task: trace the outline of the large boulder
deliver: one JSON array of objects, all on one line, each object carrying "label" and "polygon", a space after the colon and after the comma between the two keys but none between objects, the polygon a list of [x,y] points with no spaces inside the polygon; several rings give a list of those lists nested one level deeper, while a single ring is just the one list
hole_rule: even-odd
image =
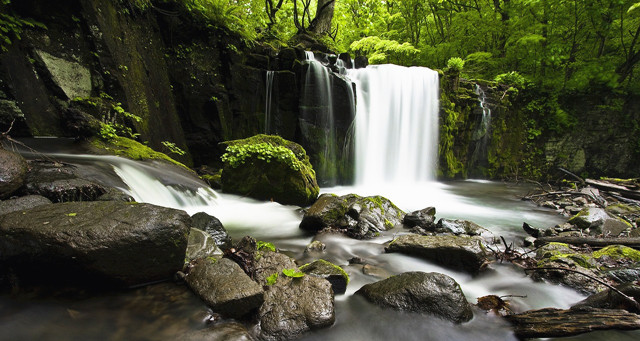
[{"label": "large boulder", "polygon": [[0,266],[16,273],[22,278],[43,283],[59,280],[73,284],[98,283],[132,286],[170,278],[183,267],[190,222],[189,216],[183,211],[146,204],[129,203],[110,201],[102,202],[73,202],[38,206],[27,211],[13,212],[0,216]]},{"label": "large boulder", "polygon": [[269,286],[265,293],[265,302],[259,309],[260,331],[260,338],[266,340],[287,340],[295,338],[310,330],[331,326],[335,321],[334,298],[330,283],[324,279],[307,275],[297,278],[291,278],[280,274],[276,284]]},{"label": "large boulder", "polygon": [[332,263],[322,259],[320,259],[311,263],[301,266],[300,269],[303,273],[313,276],[323,278],[329,281],[335,294],[344,294],[346,291],[346,287],[350,280],[348,274],[340,267]]},{"label": "large boulder", "polygon": [[384,280],[363,286],[356,294],[361,295],[374,304],[395,309],[433,315],[457,323],[468,322],[473,316],[471,306],[465,297],[458,283],[450,277],[439,273],[407,272],[402,274],[388,278]]},{"label": "large boulder", "polygon": [[475,274],[484,269],[489,262],[490,253],[487,251],[482,238],[478,237],[448,236],[424,236],[413,234],[403,235],[393,240],[385,249],[386,252],[397,252],[417,256],[436,263],[442,266]]},{"label": "large boulder", "polygon": [[262,287],[252,280],[236,262],[226,258],[219,259],[213,258],[207,258],[197,261],[185,278],[187,283],[192,290],[216,312],[226,316],[239,318],[260,307],[263,301],[263,292]]},{"label": "large boulder", "polygon": [[27,173],[28,167],[27,163],[23,157],[13,152],[4,149],[0,146],[0,200],[8,197],[24,184],[25,178]]},{"label": "large boulder", "polygon": [[403,222],[406,227],[412,228],[417,226],[423,229],[427,229],[432,228],[434,224],[436,211],[435,207],[428,207],[424,209],[411,212],[405,215]]},{"label": "large boulder", "polygon": [[19,191],[26,195],[41,195],[55,202],[80,201],[94,201],[108,190],[104,187],[92,181],[82,178],[75,166],[61,163],[36,160],[29,162],[31,169],[27,174],[24,188]]},{"label": "large boulder", "polygon": [[0,215],[1,215],[17,211],[25,211],[35,207],[52,203],[50,200],[44,197],[36,195],[27,195],[29,196],[20,197],[3,201],[0,202]]},{"label": "large boulder", "polygon": [[371,238],[377,236],[379,232],[389,230],[402,223],[405,213],[387,199],[380,196],[363,197],[353,194],[342,196],[337,196],[333,194],[323,194],[318,199],[306,212],[300,224],[300,228],[311,231],[319,231],[326,228],[336,229],[344,232],[349,236],[355,238]]},{"label": "large boulder", "polygon": [[607,236],[617,236],[627,229],[631,230],[631,225],[618,218],[611,216],[605,209],[592,207],[583,209],[580,213],[571,218],[568,222],[575,225],[582,230],[587,230],[592,235],[603,234]]},{"label": "large boulder", "polygon": [[273,200],[283,204],[289,204],[305,206],[309,205],[315,201],[319,193],[319,189],[314,171],[304,150],[300,145],[286,140],[278,136],[262,135],[257,135],[250,138],[224,142],[227,146],[226,152],[222,158],[224,165],[222,175],[222,185],[225,192],[248,196],[262,200]]}]

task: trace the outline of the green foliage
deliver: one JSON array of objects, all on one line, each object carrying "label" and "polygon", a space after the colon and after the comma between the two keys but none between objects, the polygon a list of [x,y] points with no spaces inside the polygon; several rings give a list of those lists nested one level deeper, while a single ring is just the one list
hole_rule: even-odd
[{"label": "green foliage", "polygon": [[447,68],[450,72],[459,74],[463,69],[465,63],[463,59],[459,57],[451,57],[447,62]]},{"label": "green foliage", "polygon": [[85,106],[94,111],[96,115],[100,116],[100,137],[105,140],[111,140],[118,136],[134,138],[140,135],[135,133],[131,126],[134,122],[138,123],[142,122],[142,118],[125,110],[120,102],[116,102],[111,96],[103,92],[97,97],[82,98],[78,97],[72,99],[72,102]]},{"label": "green foliage", "polygon": [[161,141],[162,145],[167,149],[169,153],[172,153],[181,156],[186,154],[186,152],[180,148],[174,143],[169,141]]},{"label": "green foliage", "polygon": [[276,252],[276,250],[275,245],[269,242],[259,241],[257,241],[257,250],[267,251],[271,251]]},{"label": "green foliage", "polygon": [[108,140],[99,138],[95,138],[91,140],[91,145],[94,147],[114,155],[127,157],[134,160],[163,160],[184,168],[190,171],[190,169],[183,164],[174,160],[165,154],[154,150],[153,149],[138,142],[121,136],[116,136]]},{"label": "green foliage", "polygon": [[275,146],[266,142],[262,142],[263,143],[238,145],[230,145],[226,148],[226,152],[221,158],[224,163],[228,163],[231,167],[235,168],[245,163],[249,159],[255,158],[269,163],[273,161],[284,163],[292,169],[297,170],[301,170],[302,164],[297,158],[293,151],[286,147],[282,146]]},{"label": "green foliage", "polygon": [[24,28],[34,28],[47,29],[46,25],[29,18],[23,18],[15,14],[10,10],[11,0],[2,0],[0,3],[0,52],[5,52],[8,50],[8,46],[12,44],[16,40],[20,40],[23,32]]},{"label": "green foliage", "polygon": [[361,54],[368,55],[370,64],[379,64],[387,62],[395,62],[399,64],[411,64],[411,62],[420,51],[407,42],[403,43],[393,40],[382,39],[377,36],[369,36],[354,42],[350,45],[350,50],[354,51],[357,54]]},{"label": "green foliage", "polygon": [[300,278],[305,276],[305,274],[297,269],[283,269],[282,272],[285,276],[292,278]]},{"label": "green foliage", "polygon": [[274,273],[266,278],[266,284],[267,286],[271,286],[275,284],[276,284],[278,277],[278,273]]},{"label": "green foliage", "polygon": [[520,89],[524,89],[526,86],[526,79],[516,71],[511,71],[511,72],[500,74],[496,76],[494,80],[499,83],[509,85],[516,88]]}]

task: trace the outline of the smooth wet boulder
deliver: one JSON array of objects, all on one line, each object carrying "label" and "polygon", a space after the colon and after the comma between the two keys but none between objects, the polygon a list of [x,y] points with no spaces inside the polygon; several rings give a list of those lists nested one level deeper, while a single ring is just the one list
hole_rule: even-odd
[{"label": "smooth wet boulder", "polygon": [[442,266],[458,270],[463,270],[472,274],[476,274],[486,267],[489,262],[489,258],[490,254],[485,246],[482,238],[478,237],[456,236],[425,236],[414,234],[409,234],[400,236],[392,241],[385,249],[386,252],[397,252],[405,254],[417,256],[436,263]]},{"label": "smooth wet boulder", "polygon": [[469,322],[473,316],[471,306],[465,297],[458,283],[450,277],[441,273],[407,272],[375,283],[365,285],[356,292],[374,304],[395,309],[433,315],[457,323]]},{"label": "smooth wet boulder", "polygon": [[319,190],[315,174],[305,150],[298,144],[284,139],[278,136],[264,135],[257,135],[250,138],[224,142],[227,146],[226,152],[222,157],[223,164],[222,179],[223,190],[227,192],[247,196],[261,200],[272,200],[280,203],[304,206],[312,204],[318,196]]},{"label": "smooth wet boulder", "polygon": [[322,259],[320,259],[300,267],[300,271],[308,275],[323,278],[329,281],[335,294],[344,294],[346,291],[346,287],[350,280],[348,274],[340,267],[332,263]]},{"label": "smooth wet boulder", "polygon": [[0,145],[0,200],[10,196],[23,185],[25,180],[28,169],[28,166],[26,161],[21,155],[4,149]]},{"label": "smooth wet boulder", "polygon": [[361,197],[354,194],[339,196],[332,194],[323,194],[318,199],[306,212],[300,224],[300,228],[310,231],[316,232],[326,228],[334,229],[345,232],[348,236],[359,239],[376,237],[381,231],[389,230],[402,223],[402,218],[406,214],[386,198],[379,196]]},{"label": "smooth wet boulder", "polygon": [[260,338],[266,340],[289,340],[300,336],[307,331],[331,326],[335,321],[335,315],[334,298],[330,283],[324,279],[307,275],[297,278],[291,278],[280,274],[276,284],[269,286],[265,293],[265,302],[260,308],[258,315],[259,319]]},{"label": "smooth wet boulder", "polygon": [[27,211],[13,212],[0,216],[0,265],[17,273],[23,278],[40,283],[62,281],[72,284],[94,283],[133,286],[170,278],[183,267],[190,222],[189,216],[183,211],[147,204],[113,202],[73,202],[38,206]]},{"label": "smooth wet boulder", "polygon": [[403,220],[404,225],[410,228],[417,226],[423,229],[427,229],[432,228],[434,224],[436,211],[435,207],[428,207],[421,210],[414,211],[410,213],[406,214]]},{"label": "smooth wet boulder", "polygon": [[28,196],[20,197],[13,199],[5,200],[0,202],[0,215],[1,215],[17,211],[25,211],[35,207],[52,203],[50,200],[42,196],[34,195],[30,195]]},{"label": "smooth wet boulder", "polygon": [[224,258],[220,259],[212,258],[205,258],[197,261],[187,275],[185,279],[191,289],[216,312],[228,317],[238,318],[243,316],[260,307],[264,299],[264,294],[261,286],[252,280],[243,270],[240,266],[230,259]]},{"label": "smooth wet boulder", "polygon": [[592,235],[603,234],[607,236],[617,236],[626,230],[631,229],[631,225],[618,218],[611,216],[605,209],[592,207],[583,209],[580,213],[571,218],[568,222],[576,226],[581,229],[586,230]]},{"label": "smooth wet boulder", "polygon": [[232,245],[232,241],[226,230],[222,224],[219,219],[204,212],[199,212],[192,216],[193,227],[201,230],[207,232],[210,236],[220,248],[224,250],[229,249]]},{"label": "smooth wet boulder", "polygon": [[207,257],[221,258],[224,252],[218,247],[214,238],[206,232],[196,228],[191,228],[189,235],[187,248],[186,251],[186,261],[192,261],[201,258],[209,258]]},{"label": "smooth wet boulder", "polygon": [[271,251],[262,251],[259,251],[259,255],[255,263],[254,279],[261,285],[267,285],[268,279],[271,276],[277,277],[284,276],[281,270],[288,269],[298,269],[294,259],[282,253]]},{"label": "smooth wet boulder", "polygon": [[27,174],[25,185],[21,190],[22,194],[29,195],[40,195],[46,197],[54,202],[83,201],[93,201],[102,195],[106,193],[107,189],[101,185],[89,180],[83,178],[78,174],[77,167],[72,165],[46,161],[37,160],[29,162],[31,169]]},{"label": "smooth wet boulder", "polygon": [[223,322],[214,324],[204,329],[190,332],[183,335],[179,338],[182,341],[251,341],[255,340],[251,335],[245,326],[237,322]]},{"label": "smooth wet boulder", "polygon": [[438,233],[446,233],[456,235],[466,235],[475,236],[480,235],[482,231],[486,229],[475,223],[470,221],[464,220],[452,220],[442,218],[444,219],[440,219],[436,225],[435,232]]}]

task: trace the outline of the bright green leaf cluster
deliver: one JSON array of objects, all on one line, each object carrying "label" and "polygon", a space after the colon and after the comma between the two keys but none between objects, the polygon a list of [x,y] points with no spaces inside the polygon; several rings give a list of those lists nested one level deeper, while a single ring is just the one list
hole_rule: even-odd
[{"label": "bright green leaf cluster", "polygon": [[302,272],[296,269],[283,269],[282,272],[285,276],[292,278],[299,278],[304,276],[305,274]]},{"label": "bright green leaf cluster", "polygon": [[278,277],[278,273],[274,273],[266,278],[266,285],[268,286],[270,286],[274,285],[277,281]]},{"label": "bright green leaf cluster", "polygon": [[273,161],[284,163],[294,170],[299,170],[302,168],[302,164],[291,150],[283,146],[275,146],[265,142],[255,144],[231,145],[226,148],[226,152],[221,158],[224,163],[228,163],[233,168],[237,167],[245,163],[249,159],[255,158],[269,163]]},{"label": "bright green leaf cluster", "polygon": [[257,241],[257,250],[273,251],[274,253],[276,250],[275,246],[273,243],[261,241]]}]

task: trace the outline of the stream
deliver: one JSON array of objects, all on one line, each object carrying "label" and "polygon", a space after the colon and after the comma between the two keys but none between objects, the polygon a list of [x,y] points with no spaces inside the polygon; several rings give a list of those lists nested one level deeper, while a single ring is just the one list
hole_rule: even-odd
[{"label": "stream", "polygon": [[[453,277],[460,285],[468,300],[474,304],[477,298],[488,294],[517,296],[509,298],[515,311],[551,307],[566,308],[585,297],[565,287],[534,282],[512,265],[493,263],[489,270],[476,277],[442,268],[420,259],[399,254],[385,254],[383,244],[405,230],[397,228],[370,240],[357,240],[333,234],[316,237],[328,246],[323,258],[344,267],[351,279],[346,294],[336,296],[336,323],[332,327],[307,333],[302,340],[488,340],[516,340],[510,328],[500,319],[476,311],[474,319],[468,323],[457,325],[427,316],[379,308],[352,294],[363,285],[380,279],[364,274],[362,265],[349,265],[349,259],[359,257],[374,265],[377,272],[387,276],[409,271],[441,272]],[[95,295],[84,291],[54,295],[35,292],[0,296],[0,340],[156,340],[179,339],[188,332],[204,328],[211,319],[212,312],[183,285],[169,282],[125,291]],[[110,156],[96,156],[65,154],[52,154],[53,158],[81,166],[85,177],[123,189],[137,200],[185,210],[190,214],[204,211],[219,218],[235,241],[248,234],[257,239],[272,242],[283,252],[295,258],[301,265],[312,260],[302,251],[315,237],[297,228],[303,214],[300,208],[216,193],[194,179],[156,164],[143,163]],[[406,212],[435,205],[438,217],[470,219],[489,230],[484,237],[503,236],[518,243],[524,235],[521,226],[523,221],[539,227],[551,226],[566,220],[555,212],[536,207],[519,199],[530,187],[507,183],[468,180],[445,183],[424,182],[410,186],[368,186],[323,188],[324,193],[371,195],[378,194],[388,197]],[[586,334],[564,340],[636,340],[640,333],[612,331]]]}]

